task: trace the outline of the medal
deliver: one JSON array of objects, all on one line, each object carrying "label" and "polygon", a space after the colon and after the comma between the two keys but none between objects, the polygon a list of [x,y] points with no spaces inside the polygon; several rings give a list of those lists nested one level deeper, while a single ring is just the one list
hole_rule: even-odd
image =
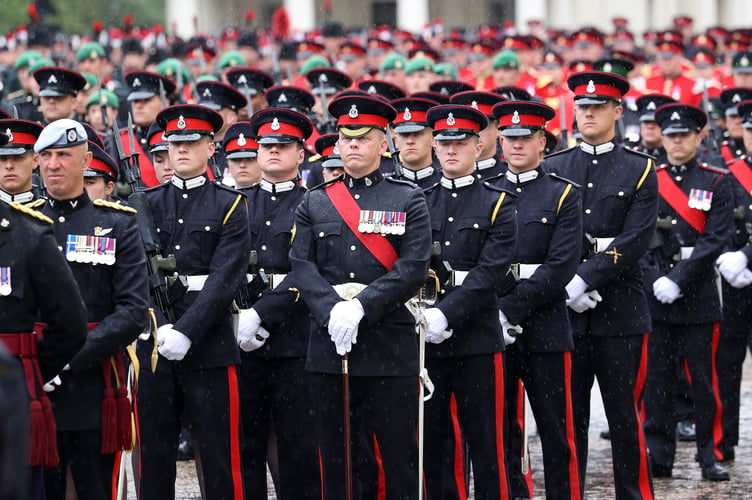
[{"label": "medal", "polygon": [[0,296],[8,296],[12,292],[11,281],[11,267],[0,267]]}]

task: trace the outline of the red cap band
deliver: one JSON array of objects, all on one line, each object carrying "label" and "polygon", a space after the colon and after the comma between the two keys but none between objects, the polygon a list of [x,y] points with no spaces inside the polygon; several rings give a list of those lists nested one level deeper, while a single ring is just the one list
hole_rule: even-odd
[{"label": "red cap band", "polygon": [[402,112],[398,112],[396,117],[393,122],[395,125],[403,123],[413,122],[418,123],[427,123],[427,111],[410,110],[408,108]]},{"label": "red cap band", "polygon": [[166,133],[186,131],[200,131],[209,133],[213,133],[214,129],[211,123],[207,121],[199,119],[187,118],[179,117],[178,119],[169,121],[166,127]]},{"label": "red cap band", "polygon": [[479,125],[476,121],[467,119],[455,118],[450,114],[449,117],[436,121],[433,128],[434,132],[443,130],[454,129],[472,130],[480,133]]},{"label": "red cap band", "polygon": [[258,144],[256,140],[249,138],[242,138],[238,137],[229,141],[225,146],[225,152],[231,152],[239,150],[258,150]]},{"label": "red cap band", "polygon": [[386,118],[378,115],[372,115],[359,113],[355,118],[351,118],[349,114],[343,114],[338,119],[337,127],[348,125],[364,127],[370,126],[385,129],[387,125],[388,121]]},{"label": "red cap band", "polygon": [[619,89],[612,86],[600,84],[596,84],[591,81],[587,84],[580,85],[574,88],[574,92],[575,96],[579,96],[594,95],[611,97],[619,100],[623,95]]},{"label": "red cap band", "polygon": [[543,128],[546,124],[546,120],[542,116],[522,114],[516,112],[513,114],[508,114],[502,115],[499,119],[499,127],[518,126],[539,127]]},{"label": "red cap band", "polygon": [[14,144],[18,145],[33,146],[37,140],[37,137],[31,134],[24,133],[20,132],[15,132],[11,131],[12,137],[9,142],[9,145]]},{"label": "red cap band", "polygon": [[302,140],[303,138],[303,133],[301,129],[291,124],[274,119],[272,122],[268,122],[260,125],[257,134],[259,137],[272,134],[279,135],[284,135],[296,137]]}]

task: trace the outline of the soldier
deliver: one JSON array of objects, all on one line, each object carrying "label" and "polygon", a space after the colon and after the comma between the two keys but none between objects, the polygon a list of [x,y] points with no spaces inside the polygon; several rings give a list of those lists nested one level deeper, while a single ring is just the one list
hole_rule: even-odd
[{"label": "soldier", "polygon": [[442,181],[425,191],[431,222],[433,240],[440,243],[441,255],[437,258],[452,269],[451,275],[442,281],[442,289],[436,306],[426,310],[426,365],[435,387],[431,401],[426,407],[425,434],[425,470],[427,498],[442,498],[443,481],[455,480],[458,491],[464,489],[464,474],[453,478],[443,478],[444,463],[455,461],[455,471],[459,465],[453,456],[447,456],[445,438],[453,434],[450,418],[453,395],[460,428],[472,463],[475,493],[480,498],[508,498],[509,490],[504,452],[504,365],[503,360],[504,342],[498,318],[497,293],[512,260],[517,227],[513,194],[479,181],[475,175],[475,159],[481,154],[480,133],[489,125],[485,113],[468,106],[445,105],[432,108],[427,114],[427,123],[433,130],[436,153],[442,167]]},{"label": "soldier", "polygon": [[257,69],[247,68],[235,68],[230,70],[226,74],[227,80],[230,85],[241,93],[250,103],[250,109],[239,109],[239,120],[248,120],[252,114],[268,106],[267,101],[265,96],[266,90],[274,85],[274,80],[270,75],[263,71]]},{"label": "soldier", "polygon": [[[323,487],[322,498],[333,500],[345,498],[346,481],[353,481],[354,498],[373,498],[380,482],[375,473],[377,462],[387,498],[413,498],[418,492],[417,447],[416,433],[418,406],[418,350],[414,319],[405,304],[424,282],[431,250],[428,213],[422,193],[410,183],[383,177],[379,169],[380,156],[388,148],[384,130],[397,113],[388,103],[370,97],[348,96],[332,101],[328,110],[338,119],[340,152],[345,171],[344,176],[307,192],[296,212],[294,236],[290,257],[296,285],[311,311],[311,326],[306,365],[312,376],[322,468]],[[343,404],[347,408],[352,436],[351,442],[343,443]],[[345,446],[352,449],[352,478],[345,475]],[[345,381],[349,387],[349,392],[342,391]]]},{"label": "soldier", "polygon": [[653,156],[658,164],[665,164],[666,154],[660,127],[655,120],[655,111],[660,107],[665,104],[676,102],[672,97],[659,94],[650,94],[636,98],[636,103],[638,110],[640,125],[640,142],[633,147],[633,150]]},{"label": "soldier", "polygon": [[74,109],[78,92],[86,86],[86,80],[81,74],[64,68],[54,67],[42,67],[33,72],[33,76],[39,86],[40,107],[42,114],[42,124],[48,124],[59,119],[72,119],[75,113]]},{"label": "soldier", "polygon": [[231,179],[236,189],[243,190],[259,183],[261,179],[261,174],[257,160],[258,144],[253,135],[248,121],[234,123],[226,133],[223,142],[223,148],[227,161]]},{"label": "soldier", "polygon": [[325,113],[324,102],[328,105],[332,100],[335,94],[346,89],[352,85],[352,79],[345,74],[337,70],[330,68],[315,68],[306,73],[305,76],[310,86],[310,89],[315,98],[315,103],[312,109],[315,114],[315,118],[314,123],[316,131],[320,134],[334,133],[335,129],[332,118],[329,113]]},{"label": "soldier", "polygon": [[637,498],[652,499],[652,488],[642,427],[638,411],[645,371],[647,333],[650,328],[650,319],[638,261],[648,247],[655,223],[658,202],[657,185],[652,157],[634,152],[614,143],[615,124],[622,112],[620,99],[628,90],[629,82],[613,74],[588,71],[572,74],[567,81],[575,96],[575,116],[582,139],[580,145],[550,156],[546,159],[549,170],[582,186],[583,224],[583,253],[576,274],[566,286],[575,345],[572,357],[572,386],[574,405],[576,447],[581,488],[585,492],[591,389],[597,377],[611,433],[615,491],[616,499]]},{"label": "soldier", "polygon": [[392,101],[391,105],[396,109],[397,115],[393,123],[394,140],[395,146],[399,153],[399,160],[402,166],[402,178],[412,182],[422,189],[435,185],[441,178],[440,163],[434,158],[432,145],[433,141],[432,131],[426,120],[426,116],[429,109],[436,106],[435,102],[424,99],[410,98],[404,98]]},{"label": "soldier", "polygon": [[[40,193],[34,189],[32,181],[35,164],[33,149],[34,144],[43,128],[39,124],[22,120],[0,120],[0,135],[7,137],[8,142],[0,148],[0,201],[8,203],[15,201],[24,204],[32,203],[40,197]],[[0,138],[4,143],[6,138]]]},{"label": "soldier", "polygon": [[207,498],[239,498],[243,496],[242,469],[239,459],[239,401],[235,366],[241,361],[233,330],[230,308],[235,292],[245,276],[250,250],[246,202],[243,194],[207,179],[206,165],[214,150],[213,133],[221,128],[223,118],[211,109],[195,105],[177,105],[165,109],[157,115],[157,123],[164,130],[169,146],[170,162],[175,172],[170,181],[145,192],[146,201],[153,215],[153,225],[164,253],[176,256],[176,272],[185,276],[187,288],[182,296],[170,304],[171,311],[156,310],[160,326],[155,337],[139,344],[137,350],[143,366],[148,366],[155,346],[160,354],[155,371],[141,370],[138,395],[141,471],[139,498],[174,498],[175,464],[181,420],[186,420],[192,432],[194,445],[203,459],[200,469]]},{"label": "soldier", "polygon": [[130,428],[131,416],[127,395],[122,350],[136,338],[147,324],[147,282],[145,260],[133,209],[101,200],[91,200],[84,188],[84,172],[91,162],[92,153],[87,150],[87,137],[83,126],[76,121],[64,119],[55,121],[44,128],[33,147],[50,197],[42,212],[57,222],[53,228],[58,245],[63,249],[86,305],[89,331],[85,344],[62,370],[49,387],[57,422],[60,462],[58,466],[45,472],[45,489],[50,498],[64,498],[66,489],[66,473],[69,466],[79,499],[111,498],[117,479],[117,453],[131,444],[122,431]]},{"label": "soldier", "polygon": [[645,394],[645,434],[653,477],[671,477],[676,446],[674,396],[676,382],[675,365],[677,356],[684,355],[691,379],[692,394],[695,405],[694,418],[696,429],[697,456],[704,479],[714,481],[729,480],[729,472],[718,462],[723,456],[718,447],[716,431],[721,429],[722,410],[717,389],[716,355],[722,312],[719,289],[713,264],[727,244],[732,225],[732,195],[730,178],[717,168],[698,163],[696,157],[700,132],[707,122],[707,116],[701,109],[680,103],[665,104],[656,111],[656,121],[661,125],[669,163],[658,168],[658,177],[660,198],[659,218],[668,218],[667,228],[660,226],[655,232],[664,241],[643,259],[644,287],[648,295],[653,327],[648,348],[648,373]]},{"label": "soldier", "polygon": [[227,163],[221,145],[227,130],[230,126],[238,121],[239,111],[247,105],[247,99],[236,89],[226,84],[212,81],[203,81],[196,84],[196,90],[198,97],[198,104],[214,110],[223,117],[223,124],[220,130],[214,135],[215,145],[215,153],[209,163],[214,165],[213,169],[224,175],[227,168]]},{"label": "soldier", "polygon": [[701,89],[695,89],[695,80],[683,74],[682,67],[684,45],[680,37],[674,32],[669,31],[661,34],[657,46],[657,73],[646,80],[646,93],[658,93],[670,96],[678,101],[694,105],[699,105],[702,98]]},{"label": "soldier", "polygon": [[120,105],[117,95],[115,93],[105,89],[99,89],[91,94],[86,101],[86,119],[99,133],[108,134],[112,125],[116,122]]},{"label": "soldier", "polygon": [[452,104],[467,105],[479,110],[486,115],[488,125],[480,133],[480,142],[482,149],[480,154],[476,161],[476,170],[475,174],[479,180],[484,181],[497,176],[506,170],[505,164],[500,158],[498,123],[492,112],[493,106],[505,100],[503,96],[487,91],[467,91],[453,95],[450,99]]},{"label": "soldier", "polygon": [[3,97],[2,104],[4,109],[12,113],[14,109],[20,119],[39,123],[42,119],[42,115],[39,109],[38,88],[30,70],[31,65],[35,62],[43,58],[41,54],[35,50],[27,50],[20,55],[14,64],[13,68],[16,72],[21,88],[10,92]]},{"label": "soldier", "polygon": [[84,172],[84,186],[91,200],[100,200],[113,201],[111,197],[115,187],[115,182],[119,176],[117,175],[118,169],[117,164],[114,159],[107,154],[102,148],[90,140],[87,146],[92,153],[92,161]]},{"label": "soldier", "polygon": [[[728,164],[739,158],[743,158],[746,152],[744,145],[743,135],[742,118],[738,110],[738,104],[744,101],[752,99],[752,88],[727,88],[721,92],[720,97],[721,104],[725,110],[724,115],[725,115],[724,122],[726,140],[720,145],[720,151],[724,161]],[[727,165],[718,165],[724,167]],[[711,129],[710,133],[714,133]]]},{"label": "soldier", "polygon": [[722,292],[723,316],[718,347],[716,364],[724,368],[718,371],[718,385],[723,411],[723,437],[719,446],[722,453],[724,462],[734,460],[735,456],[734,446],[738,444],[739,427],[740,390],[742,375],[742,366],[752,333],[750,317],[752,313],[752,290],[749,286],[748,255],[750,248],[750,231],[752,219],[752,132],[752,101],[744,101],[738,104],[738,112],[743,118],[743,134],[746,156],[729,164],[728,168],[732,177],[732,187],[734,198],[734,228],[726,251],[715,261],[724,279]]},{"label": "soldier", "polygon": [[[546,491],[546,498],[579,499],[582,495],[577,465],[575,442],[569,438],[574,435],[571,383],[571,352],[574,346],[567,310],[564,288],[577,269],[581,251],[582,211],[579,189],[569,181],[548,173],[541,161],[541,153],[545,146],[545,123],[555,117],[555,111],[546,105],[530,102],[509,101],[494,106],[493,111],[499,123],[503,152],[508,164],[508,171],[494,182],[503,189],[517,194],[518,232],[511,273],[506,278],[499,303],[499,316],[507,345],[506,356],[507,368],[506,391],[509,410],[506,414],[510,427],[507,459],[513,498],[531,498],[532,494],[522,473],[521,460],[525,452],[521,433],[527,432],[523,416],[513,410],[524,395],[521,390],[523,382],[535,418],[542,445]],[[515,337],[509,335],[515,324],[522,333]]]},{"label": "soldier", "polygon": [[344,174],[344,165],[339,154],[339,150],[337,146],[338,134],[329,134],[319,137],[316,142],[316,147],[319,157],[317,161],[319,161],[322,171],[323,182],[329,182]]},{"label": "soldier", "polygon": [[431,84],[438,79],[434,71],[434,64],[432,60],[425,56],[419,56],[411,59],[406,63],[404,71],[405,77],[405,90],[408,95],[412,95],[418,92],[424,92],[428,91]]},{"label": "soldier", "polygon": [[321,499],[317,440],[311,429],[315,428],[314,401],[310,392],[310,374],[304,369],[310,323],[308,309],[298,296],[294,278],[290,274],[289,253],[294,222],[293,217],[305,191],[298,182],[298,169],[304,158],[303,144],[314,128],[307,117],[290,110],[267,108],[254,115],[249,126],[258,143],[258,167],[261,171],[261,183],[242,191],[248,196],[252,253],[256,256],[247,270],[254,279],[247,287],[254,290],[241,299],[238,327],[238,343],[242,350],[239,379],[243,435],[241,447],[244,467],[244,482],[246,499],[267,499],[266,468],[270,430],[274,431],[279,471],[277,494],[279,498],[298,499]]},{"label": "soldier", "polygon": [[167,182],[172,178],[174,171],[171,165],[168,153],[168,144],[164,132],[156,122],[148,128],[147,135],[148,149],[152,156],[152,162],[156,177],[160,184]]},{"label": "soldier", "polygon": [[519,80],[520,74],[520,61],[514,51],[510,50],[503,50],[494,57],[492,64],[494,83],[494,88],[515,86]]}]

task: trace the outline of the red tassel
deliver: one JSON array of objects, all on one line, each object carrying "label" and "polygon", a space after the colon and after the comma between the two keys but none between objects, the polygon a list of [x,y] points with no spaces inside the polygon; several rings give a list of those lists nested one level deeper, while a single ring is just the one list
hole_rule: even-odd
[{"label": "red tassel", "polygon": [[43,394],[41,398],[42,409],[45,421],[46,436],[45,443],[44,463],[41,467],[54,467],[58,465],[59,461],[59,457],[57,445],[57,430],[55,418],[49,398]]},{"label": "red tassel", "polygon": [[45,441],[47,436],[44,415],[42,411],[42,404],[38,401],[31,401],[30,406],[30,418],[29,422],[30,430],[29,465],[34,466],[42,466],[44,461],[44,455]]},{"label": "red tassel", "polygon": [[104,400],[102,406],[102,447],[101,451],[103,454],[110,453],[114,453],[118,451],[118,433],[117,406],[114,394],[114,390],[110,387],[106,387],[104,393]]},{"label": "red tassel", "polygon": [[118,389],[117,406],[118,434],[120,449],[127,451],[131,451],[133,446],[132,431],[132,417],[130,401],[128,398],[127,388],[122,384]]}]

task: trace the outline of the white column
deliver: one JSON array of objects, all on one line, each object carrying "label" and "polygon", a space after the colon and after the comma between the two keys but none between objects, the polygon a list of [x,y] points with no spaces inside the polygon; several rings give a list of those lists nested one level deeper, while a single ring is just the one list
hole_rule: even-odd
[{"label": "white column", "polygon": [[292,32],[299,31],[310,31],[315,27],[316,19],[315,5],[314,0],[284,0],[284,6],[287,12],[290,22]]},{"label": "white column", "polygon": [[173,24],[175,25],[179,36],[185,39],[189,38],[195,34],[195,30],[193,22],[194,16],[199,16],[198,0],[167,0],[166,10],[167,12],[167,24],[166,29],[171,31]]},{"label": "white column", "polygon": [[547,24],[546,0],[516,0],[515,5],[515,24],[522,32],[527,32],[527,23],[531,20],[541,20],[546,26]]},{"label": "white column", "polygon": [[[548,15],[548,20],[547,25],[558,29],[572,29],[573,26],[582,26],[582,22],[576,22],[575,16],[576,14],[573,0],[549,0]],[[527,0],[516,0],[516,10],[523,9]]]},{"label": "white column", "polygon": [[[429,21],[429,15],[428,0],[397,0],[397,28],[409,31],[415,33],[420,33]],[[448,26],[452,26],[451,22],[444,21]]]},{"label": "white column", "polygon": [[710,27],[718,24],[719,9],[717,0],[694,0],[692,8],[688,13],[693,17],[694,23],[694,28],[695,32],[700,32]]}]

